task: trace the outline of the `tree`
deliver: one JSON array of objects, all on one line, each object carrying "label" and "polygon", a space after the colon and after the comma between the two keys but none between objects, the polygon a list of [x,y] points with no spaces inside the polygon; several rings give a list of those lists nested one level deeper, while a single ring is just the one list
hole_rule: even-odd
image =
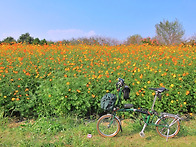
[{"label": "tree", "polygon": [[29,33],[24,33],[26,34],[23,34],[19,37],[18,42],[27,43],[32,44],[34,39],[35,38],[31,37]]},{"label": "tree", "polygon": [[40,42],[39,38],[35,38],[33,41],[33,44],[37,45],[41,43]]},{"label": "tree", "polygon": [[12,37],[8,37],[6,38],[1,42],[3,43],[7,43],[11,44],[17,41]]},{"label": "tree", "polygon": [[40,45],[48,44],[46,43],[48,42],[44,39],[40,41]]},{"label": "tree", "polygon": [[142,39],[141,35],[136,34],[134,35],[133,35],[127,38],[126,44],[140,44],[142,40]]},{"label": "tree", "polygon": [[156,32],[158,41],[164,44],[169,45],[173,44],[180,43],[183,36],[185,32],[183,29],[182,25],[180,24],[178,20],[172,21],[174,22],[170,22],[167,20],[163,20],[163,22],[159,22],[161,23],[155,25],[156,29]]}]

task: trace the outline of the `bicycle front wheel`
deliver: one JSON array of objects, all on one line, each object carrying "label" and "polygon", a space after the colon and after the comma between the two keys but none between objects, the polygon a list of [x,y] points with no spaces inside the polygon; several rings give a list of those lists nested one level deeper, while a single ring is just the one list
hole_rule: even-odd
[{"label": "bicycle front wheel", "polygon": [[118,134],[118,133],[120,130],[120,123],[118,119],[112,115],[110,114],[106,115],[102,115],[104,116],[100,117],[97,123],[97,129],[100,135],[104,137],[113,137]]},{"label": "bicycle front wheel", "polygon": [[156,130],[161,137],[168,138],[166,137],[171,138],[175,136],[179,133],[180,128],[180,124],[178,119],[174,117],[168,116],[164,117],[162,117],[157,123]]}]

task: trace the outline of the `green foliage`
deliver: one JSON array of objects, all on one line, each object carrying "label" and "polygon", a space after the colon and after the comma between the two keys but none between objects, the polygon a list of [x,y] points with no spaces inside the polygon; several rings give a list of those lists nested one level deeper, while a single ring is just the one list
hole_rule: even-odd
[{"label": "green foliage", "polygon": [[160,42],[167,45],[170,45],[178,43],[178,44],[180,43],[183,36],[185,32],[183,29],[182,25],[180,24],[178,20],[172,21],[174,22],[170,22],[167,20],[163,20],[163,22],[159,22],[161,23],[155,25],[157,37],[159,41]]},{"label": "green foliage", "polygon": [[2,43],[7,43],[11,44],[16,43],[16,40],[12,37],[9,37],[5,38],[3,41],[2,39]]},{"label": "green foliage", "polygon": [[48,42],[44,39],[40,41],[40,45],[46,45],[47,43]]},{"label": "green foliage", "polygon": [[34,38],[29,35],[31,34],[27,33],[24,33],[26,34],[22,34],[17,41],[17,42],[21,43],[19,42],[25,43],[32,44],[34,40]]},{"label": "green foliage", "polygon": [[195,81],[195,47],[167,46],[150,46],[146,45],[116,46],[82,45],[66,45],[61,44],[40,46],[34,45],[17,44],[13,45],[0,45],[0,107],[4,116],[13,116],[15,115],[23,117],[52,116],[63,116],[69,114],[81,116],[99,115],[104,112],[100,107],[100,99],[107,93],[117,94],[115,87],[116,79],[120,77],[125,79],[125,83],[131,88],[130,99],[126,101],[122,99],[122,103],[133,103],[135,108],[141,107],[150,109],[153,101],[153,91],[149,90],[150,87],[165,87],[170,90],[163,94],[162,101],[158,101],[155,105],[155,110],[160,111],[165,111],[171,113],[195,113]]},{"label": "green foliage", "polygon": [[40,42],[39,38],[35,38],[33,41],[33,44],[37,45],[41,43]]}]

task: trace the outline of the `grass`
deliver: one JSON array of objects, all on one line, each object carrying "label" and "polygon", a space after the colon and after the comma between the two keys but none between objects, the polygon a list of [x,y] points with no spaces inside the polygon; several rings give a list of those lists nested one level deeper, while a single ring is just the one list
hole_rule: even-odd
[{"label": "grass", "polygon": [[[171,139],[167,142],[157,134],[155,128],[149,126],[145,131],[146,137],[142,138],[138,135],[142,128],[136,120],[135,124],[131,119],[122,120],[123,132],[119,132],[118,136],[111,138],[104,138],[99,135],[96,129],[96,120],[89,120],[79,119],[75,117],[67,117],[65,118],[41,118],[34,120],[29,120],[19,121],[15,119],[5,118],[0,118],[0,146],[14,146],[18,147],[29,146],[63,146],[183,146],[196,146],[196,120],[194,116],[192,119],[186,120],[181,122],[181,129],[179,133],[176,137]],[[92,138],[87,138],[87,134],[92,134]]]}]

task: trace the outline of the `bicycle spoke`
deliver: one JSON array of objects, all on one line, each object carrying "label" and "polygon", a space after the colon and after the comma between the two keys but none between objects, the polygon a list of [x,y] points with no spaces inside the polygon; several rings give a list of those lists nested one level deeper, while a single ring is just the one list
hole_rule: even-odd
[{"label": "bicycle spoke", "polygon": [[158,133],[161,137],[169,138],[173,137],[178,134],[178,133],[180,129],[180,125],[178,119],[175,119],[177,118],[166,116],[168,117],[161,118],[157,123],[156,129]]},{"label": "bicycle spoke", "polygon": [[120,130],[120,126],[119,122],[116,118],[112,118],[114,117],[110,115],[106,115],[102,117],[98,120],[97,127],[97,129],[100,135],[104,136],[105,137],[112,137],[116,135],[119,131]]}]

